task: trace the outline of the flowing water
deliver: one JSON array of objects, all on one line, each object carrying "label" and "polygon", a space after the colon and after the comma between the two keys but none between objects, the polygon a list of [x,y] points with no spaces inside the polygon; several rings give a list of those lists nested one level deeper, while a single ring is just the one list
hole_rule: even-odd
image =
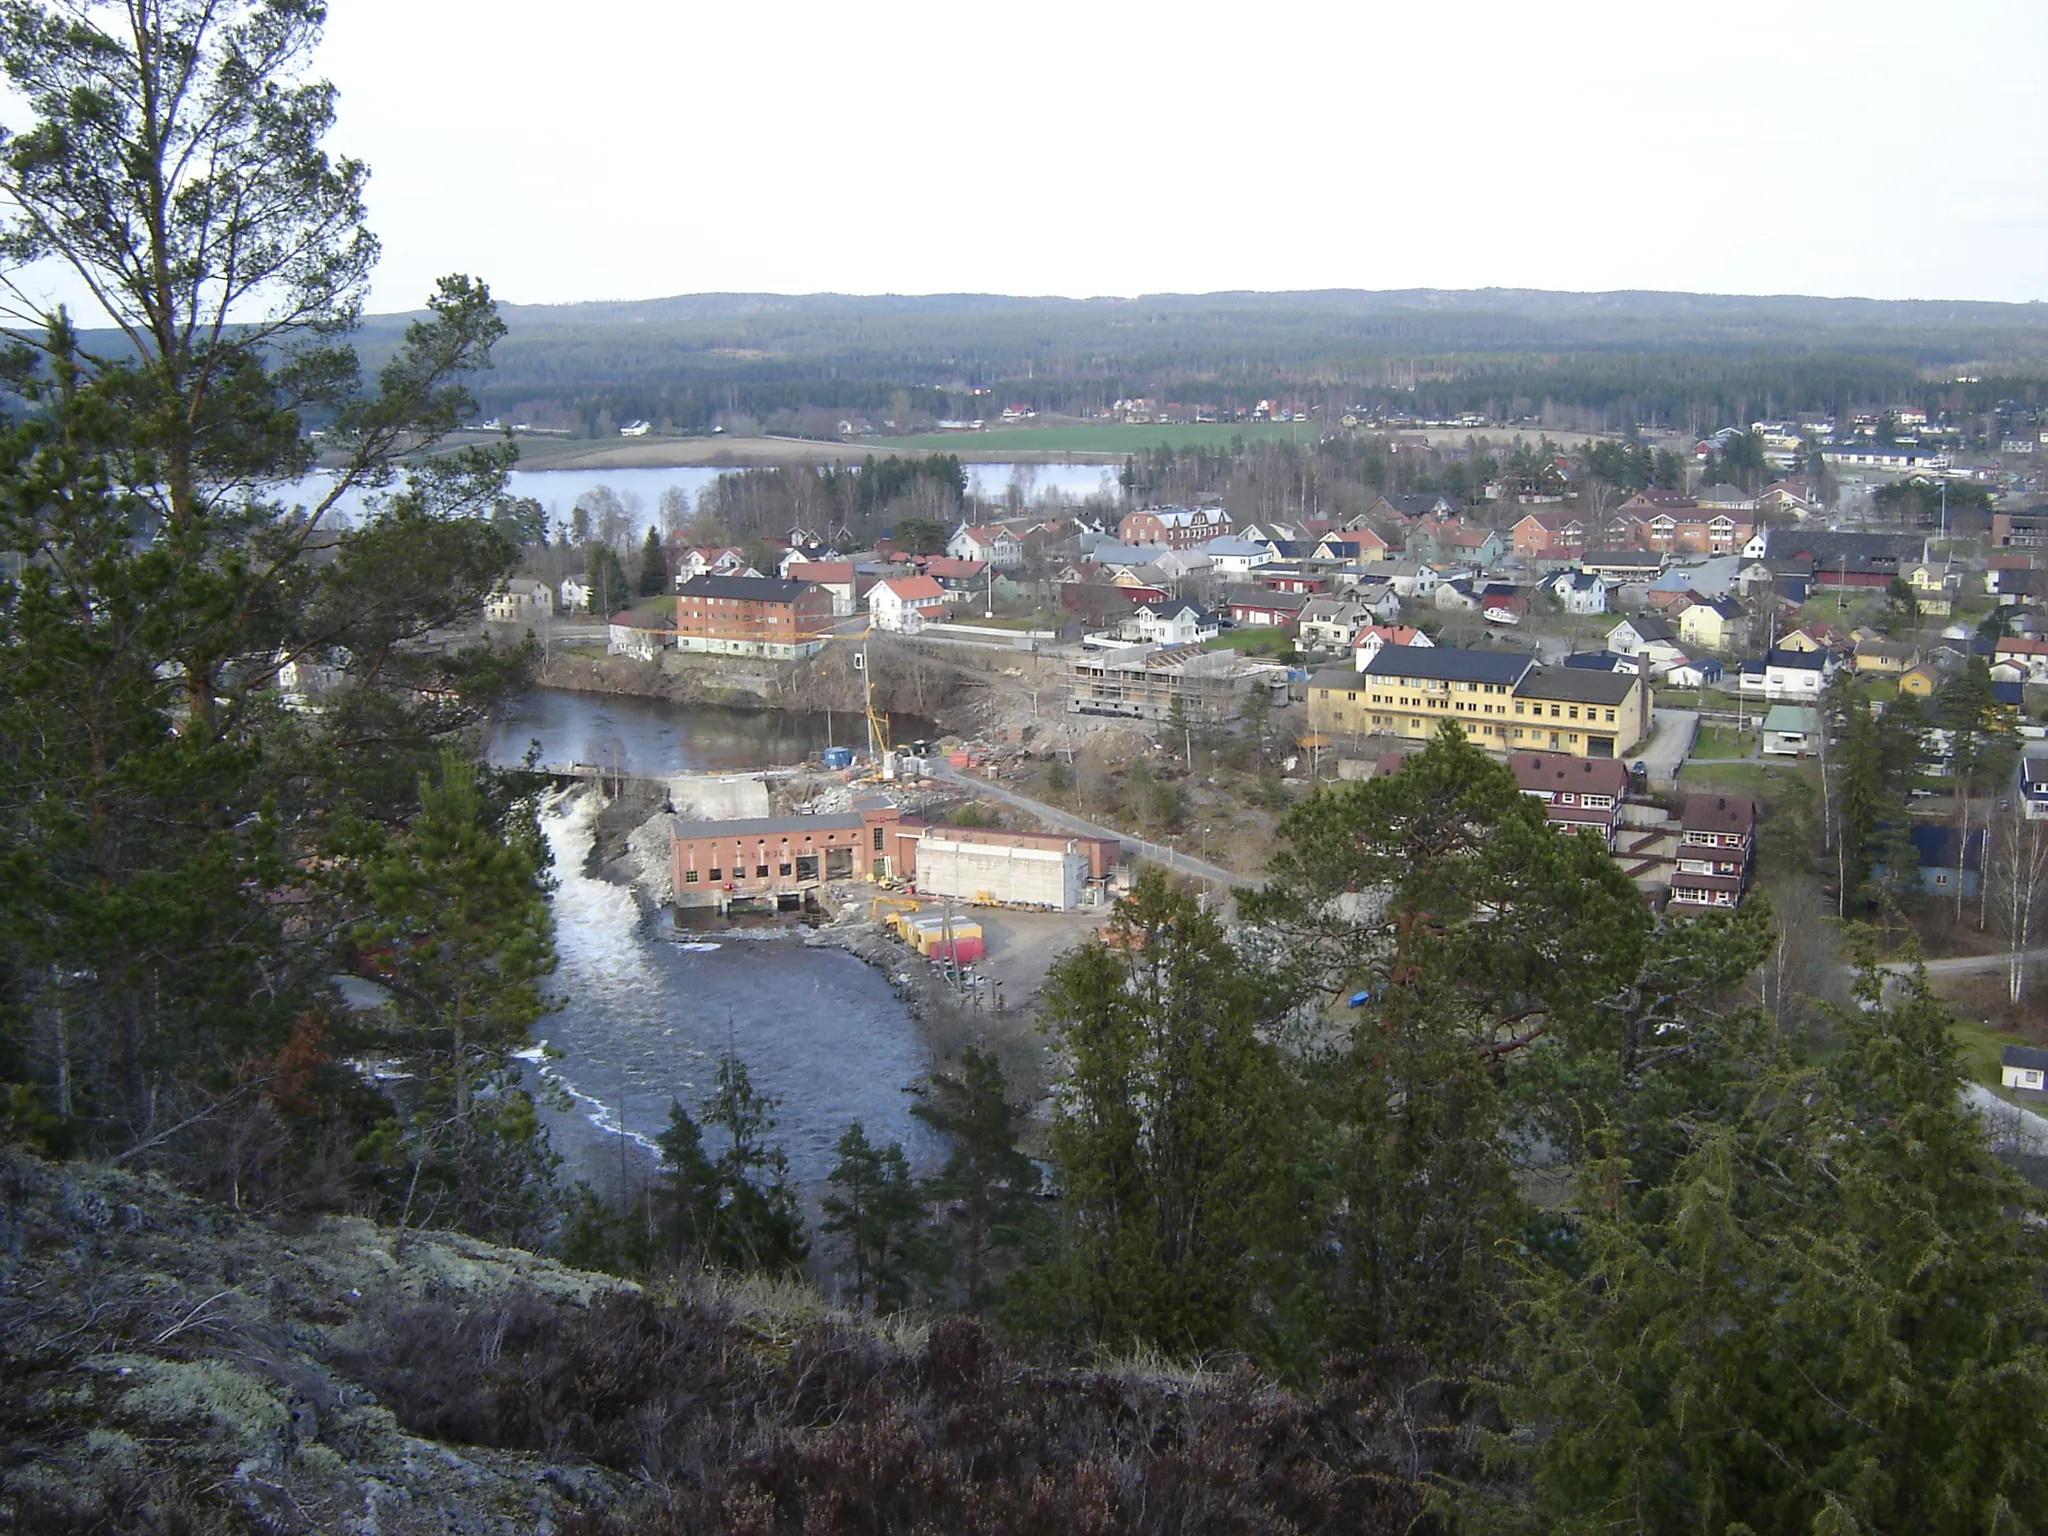
[{"label": "flowing water", "polygon": [[673,1100],[694,1113],[714,1083],[718,1059],[729,1047],[739,1055],[757,1089],[781,1098],[778,1133],[799,1182],[817,1184],[834,1165],[833,1145],[850,1121],[861,1119],[872,1142],[900,1141],[914,1164],[931,1160],[937,1139],[909,1115],[909,1088],[929,1064],[913,1022],[881,973],[837,949],[813,948],[779,932],[745,938],[674,935],[667,913],[643,914],[631,891],[586,874],[596,802],[586,793],[552,801],[542,823],[554,856],[556,939],[560,963],[552,984],[564,1007],[538,1025],[526,1059],[546,1082],[566,1093],[574,1108],[548,1111],[550,1133],[565,1162],[564,1176],[608,1188],[640,1179]]}]

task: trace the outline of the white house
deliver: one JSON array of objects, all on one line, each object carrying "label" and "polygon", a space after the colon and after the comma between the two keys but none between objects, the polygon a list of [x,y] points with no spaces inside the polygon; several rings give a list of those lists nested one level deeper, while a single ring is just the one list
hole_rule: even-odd
[{"label": "white house", "polygon": [[491,623],[526,623],[554,612],[555,593],[545,583],[517,578],[508,581],[485,600],[484,618]]},{"label": "white house", "polygon": [[627,614],[614,615],[607,629],[607,654],[628,656],[642,660],[654,660],[661,650],[674,647],[676,637],[673,625],[666,620],[648,624],[632,621]]},{"label": "white house", "polygon": [[1190,601],[1177,599],[1140,605],[1132,614],[1126,629],[1135,629],[1139,641],[1162,645],[1189,644],[1214,637],[1219,631],[1215,618]]},{"label": "white house", "polygon": [[1200,552],[1209,557],[1213,569],[1224,576],[1246,575],[1255,568],[1271,563],[1278,557],[1269,543],[1248,537],[1226,536],[1199,546]]},{"label": "white house", "polygon": [[562,580],[557,588],[561,607],[566,612],[588,612],[591,606],[592,589],[585,577],[571,576]]},{"label": "white house", "polygon": [[1606,648],[1619,654],[1640,658],[1653,669],[1683,660],[1687,656],[1684,647],[1679,643],[1676,631],[1668,620],[1653,615],[1639,615],[1624,620],[1607,633]]},{"label": "white house", "polygon": [[1370,621],[1371,616],[1363,606],[1348,596],[1321,594],[1310,597],[1301,610],[1298,622],[1298,633],[1301,644],[1309,648],[1340,650],[1349,650],[1360,627]]},{"label": "white house", "polygon": [[1439,581],[1437,572],[1428,565],[1412,561],[1396,561],[1385,564],[1385,577],[1398,596],[1403,599],[1413,599],[1426,602],[1432,598]]},{"label": "white house", "polygon": [[879,582],[868,593],[870,621],[874,628],[891,632],[916,634],[925,623],[944,620],[946,611],[945,592],[936,579],[928,576],[893,577]]},{"label": "white house", "polygon": [[1000,569],[1021,564],[1024,558],[1023,546],[1003,527],[996,525],[970,527],[963,522],[949,538],[946,552],[952,558],[984,561]]},{"label": "white house", "polygon": [[1424,631],[1406,626],[1378,624],[1371,624],[1360,627],[1354,641],[1354,657],[1357,670],[1365,671],[1373,658],[1385,645],[1425,647],[1434,647],[1434,641]]},{"label": "white house", "polygon": [[1608,611],[1607,586],[1597,575],[1581,570],[1565,570],[1555,574],[1544,584],[1568,614],[1579,615],[1602,615]]},{"label": "white house", "polygon": [[1400,617],[1401,605],[1399,597],[1389,583],[1378,581],[1361,584],[1345,589],[1350,597],[1382,624],[1393,624]]}]

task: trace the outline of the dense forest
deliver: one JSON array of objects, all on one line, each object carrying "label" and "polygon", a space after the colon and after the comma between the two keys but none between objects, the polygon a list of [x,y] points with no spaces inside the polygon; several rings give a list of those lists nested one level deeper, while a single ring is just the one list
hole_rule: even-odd
[{"label": "dense forest", "polygon": [[[373,368],[348,345],[372,260],[360,164],[325,152],[334,96],[308,73],[322,17],[300,0],[0,8],[5,70],[34,122],[0,141],[7,261],[62,260],[92,279],[125,346],[97,350],[62,313],[14,329],[5,378],[25,407],[0,436],[0,1524],[28,1531],[556,1530],[590,1533],[1122,1532],[2015,1533],[2048,1525],[2048,1215],[1962,1100],[1954,1018],[1916,972],[1857,955],[1851,1007],[1767,994],[1756,978],[1793,932],[1765,899],[1689,922],[1654,914],[1598,841],[1559,835],[1505,767],[1449,727],[1397,775],[1305,793],[1284,812],[1267,878],[1224,915],[1153,868],[1042,989],[1056,1079],[1041,1111],[979,1051],[929,1078],[915,1111],[944,1149],[926,1169],[851,1123],[813,1207],[793,1182],[770,1098],[731,1051],[701,1099],[672,1106],[655,1176],[629,1200],[565,1182],[517,1058],[549,1011],[555,949],[538,783],[476,765],[477,723],[530,673],[532,654],[463,639],[520,555],[502,448],[420,456],[467,420],[505,328],[483,283],[451,276]],[[1843,717],[1843,890],[1872,880],[1896,778],[1884,727]],[[856,517],[939,511],[960,496],[958,465],[901,462],[880,476],[803,482]],[[306,468],[309,419],[370,511],[344,527],[263,494]],[[1131,473],[1242,476],[1267,461],[1166,456]],[[332,674],[318,709],[294,708],[285,674],[312,665]],[[1656,457],[1624,447],[1602,461],[1618,485],[1655,480]],[[1226,727],[1251,758],[1276,749],[1261,710]],[[391,1489],[433,1475],[446,1503],[412,1508]],[[527,1520],[481,1509],[515,1481]]]},{"label": "dense forest", "polygon": [[[1634,424],[1701,431],[1796,413],[1903,404],[1972,416],[2007,398],[2033,401],[2048,363],[2048,322],[2037,306],[1642,293],[1578,294],[1491,290],[1179,295],[1085,301],[980,295],[905,297],[703,295],[628,303],[507,308],[508,336],[477,392],[491,413],[587,432],[641,418],[686,433],[734,416],[829,432],[836,418],[976,417],[1012,406],[1089,416],[1128,396],[1240,410],[1274,396],[1336,416],[1359,407],[1442,418],[1474,411],[1493,421],[1542,416],[1548,425],[1618,430]],[[394,343],[404,317],[372,317],[360,335],[366,358]]]}]

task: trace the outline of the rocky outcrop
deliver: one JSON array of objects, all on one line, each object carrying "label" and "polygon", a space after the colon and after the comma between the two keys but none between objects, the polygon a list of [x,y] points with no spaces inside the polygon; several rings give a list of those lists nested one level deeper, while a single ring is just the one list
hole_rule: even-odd
[{"label": "rocky outcrop", "polygon": [[1371,1536],[1434,1529],[1422,1512],[1431,1480],[1477,1471],[1473,1430],[1487,1397],[1428,1377],[1411,1351],[1331,1361],[1314,1396],[1280,1391],[1245,1369],[1214,1376],[1143,1367],[1077,1369],[1018,1360],[967,1319],[860,1325],[797,1284],[697,1280],[652,1290],[447,1233],[403,1232],[337,1216],[282,1224],[195,1202],[151,1178],[0,1152],[0,1528],[11,1532],[296,1533],[618,1536],[812,1536],[912,1530],[991,1536],[1202,1530]]}]

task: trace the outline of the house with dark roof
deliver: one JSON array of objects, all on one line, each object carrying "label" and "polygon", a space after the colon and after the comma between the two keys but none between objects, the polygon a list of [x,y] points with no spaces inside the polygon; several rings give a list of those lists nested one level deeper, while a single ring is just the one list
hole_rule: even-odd
[{"label": "house with dark roof", "polygon": [[1231,590],[1225,605],[1233,625],[1248,627],[1290,627],[1296,624],[1302,607],[1310,600],[1308,594],[1283,592],[1263,587],[1241,587]]},{"label": "house with dark roof", "polygon": [[2039,1094],[2048,1088],[2048,1050],[2020,1045],[2007,1045],[2001,1050],[2001,1085],[2010,1090]]},{"label": "house with dark roof", "polygon": [[1703,793],[1687,795],[1680,818],[1681,830],[1668,907],[1676,913],[1734,909],[1739,906],[1749,885],[1753,864],[1757,812],[1755,802],[1747,797]]},{"label": "house with dark roof", "polygon": [[1627,756],[1649,733],[1651,716],[1650,689],[1646,678],[1633,673],[1560,667],[1534,670],[1524,676],[1514,689],[1511,745],[1518,748],[1542,749],[1598,758]]},{"label": "house with dark roof", "polygon": [[821,650],[833,617],[833,595],[819,584],[770,578],[700,575],[682,583],[676,590],[676,645],[679,650],[704,654],[793,659],[811,656]]},{"label": "house with dark roof", "polygon": [[1507,761],[1522,792],[1542,804],[1549,824],[1572,834],[1596,836],[1611,853],[1621,824],[1622,806],[1628,790],[1628,770],[1619,759],[1596,759],[1560,753],[1513,752]]}]

